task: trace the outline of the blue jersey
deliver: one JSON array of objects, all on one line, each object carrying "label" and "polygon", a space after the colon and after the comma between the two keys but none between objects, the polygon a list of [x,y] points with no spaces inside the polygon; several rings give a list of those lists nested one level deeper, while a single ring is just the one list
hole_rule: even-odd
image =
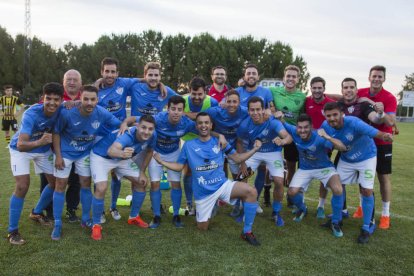
[{"label": "blue jersey", "polygon": [[[192,112],[201,112],[204,106],[204,103],[203,103],[200,105],[193,105],[192,101],[189,99],[190,100],[186,101],[188,104],[189,110]],[[212,97],[209,97],[210,101],[209,108],[218,106],[218,101]],[[204,99],[207,100],[207,98]]]},{"label": "blue jersey", "polygon": [[155,115],[162,111],[165,105],[167,105],[169,98],[177,93],[169,87],[166,86],[167,96],[164,98],[161,97],[161,93],[159,89],[151,90],[146,83],[141,82],[133,85],[131,91],[131,116],[139,116],[147,114],[150,115]]},{"label": "blue jersey", "polygon": [[327,140],[319,136],[315,130],[312,129],[310,139],[306,141],[302,140],[300,136],[296,132],[296,127],[287,123],[283,123],[284,126],[287,131],[292,137],[297,149],[299,153],[299,168],[305,170],[321,169],[330,167],[334,167],[334,166],[329,157],[327,152],[333,148],[333,144]]},{"label": "blue jersey", "polygon": [[113,86],[99,89],[98,96],[98,105],[103,107],[113,114],[117,118],[122,121],[126,118],[126,100],[130,93],[131,88],[133,84],[138,82],[137,78],[117,78]]},{"label": "blue jersey", "polygon": [[[186,134],[191,132],[192,133],[198,134],[198,133],[195,127],[195,122],[194,122],[185,116],[182,116],[180,121],[176,124],[171,124],[168,119],[168,112],[164,111],[154,116],[156,122],[156,126],[157,140],[155,150],[161,154],[168,154],[174,152],[179,149],[180,142],[180,138]],[[137,117],[135,121],[139,121],[139,117]]]},{"label": "blue jersey", "polygon": [[253,149],[254,143],[258,139],[262,141],[262,145],[258,152],[277,152],[282,150],[282,147],[276,145],[272,140],[278,136],[281,131],[285,129],[280,121],[272,117],[265,121],[261,124],[255,124],[250,117],[243,120],[238,129],[237,134],[238,138],[244,141],[247,145],[247,149],[249,150]]},{"label": "blue jersey", "polygon": [[236,88],[236,90],[240,96],[240,105],[243,106],[248,107],[248,101],[251,97],[256,96],[261,98],[264,102],[264,106],[265,108],[269,108],[270,107],[270,103],[274,101],[273,100],[272,94],[269,89],[262,87],[263,86],[258,86],[256,90],[250,92],[245,89],[247,88],[243,86]]},{"label": "blue jersey", "polygon": [[126,147],[130,147],[134,148],[134,152],[133,157],[148,148],[154,149],[156,142],[156,133],[153,134],[148,140],[144,141],[140,141],[136,138],[137,128],[134,126],[129,129],[129,132],[125,132],[125,133],[119,136],[118,135],[119,130],[115,130],[113,131],[93,146],[93,152],[100,156],[108,159],[112,159],[107,153],[109,149],[114,142],[117,142],[121,144],[123,149]]},{"label": "blue jersey", "polygon": [[211,116],[214,124],[214,131],[223,135],[224,135],[227,141],[231,146],[236,147],[237,134],[237,130],[240,126],[241,122],[249,116],[246,107],[239,106],[238,110],[234,115],[230,115],[227,110],[219,106],[211,107],[205,111]]},{"label": "blue jersey", "polygon": [[[18,138],[20,134],[25,134],[29,135],[29,141],[33,142],[40,139],[44,133],[52,133],[52,131],[59,115],[60,111],[62,108],[61,106],[51,117],[47,117],[44,113],[44,108],[43,104],[35,104],[25,111],[23,115],[19,129],[13,137],[10,143],[10,148],[17,150],[17,146]],[[35,148],[27,152],[34,153],[42,153],[46,152],[50,149],[51,145],[50,144]]]},{"label": "blue jersey", "polygon": [[88,155],[94,143],[94,141],[102,126],[104,125],[112,127],[112,129],[118,128],[121,122],[107,110],[97,105],[89,116],[81,116],[79,108],[73,108],[69,110],[63,108],[54,129],[54,132],[60,135],[61,142],[60,143],[62,157],[72,160],[76,160]]},{"label": "blue jersey", "polygon": [[212,137],[207,141],[203,143],[199,138],[188,141],[184,144],[177,162],[181,164],[188,164],[192,172],[192,186],[194,193],[194,199],[199,200],[205,198],[205,197],[214,193],[227,181],[223,168],[225,155],[233,154],[235,151],[229,144],[223,151],[219,145],[218,138]]},{"label": "blue jersey", "polygon": [[378,130],[365,123],[357,117],[349,116],[344,116],[344,124],[342,128],[337,130],[337,129],[332,128],[325,120],[321,127],[325,130],[327,134],[341,141],[347,147],[347,151],[341,152],[341,156],[340,158],[344,161],[351,163],[355,163],[363,161],[371,158],[376,156],[377,150],[373,139],[372,138],[378,134]]}]

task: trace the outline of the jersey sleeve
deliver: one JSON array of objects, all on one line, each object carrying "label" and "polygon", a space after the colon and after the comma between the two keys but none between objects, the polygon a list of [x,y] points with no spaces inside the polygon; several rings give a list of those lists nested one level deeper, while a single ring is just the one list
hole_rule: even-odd
[{"label": "jersey sleeve", "polygon": [[189,133],[190,132],[198,135],[199,134],[197,128],[196,130],[196,126],[195,122],[189,119],[188,120],[186,129],[186,133]]},{"label": "jersey sleeve", "polygon": [[354,119],[354,126],[355,128],[359,133],[367,135],[372,138],[376,136],[379,130],[367,124],[361,120],[360,121],[357,117],[355,121]]},{"label": "jersey sleeve", "polygon": [[226,155],[231,155],[235,153],[236,153],[236,149],[228,143],[224,149],[225,150],[223,150]]},{"label": "jersey sleeve", "polygon": [[185,165],[188,161],[187,151],[188,145],[189,143],[184,143],[184,145],[177,160],[177,163]]},{"label": "jersey sleeve", "polygon": [[19,131],[20,133],[29,134],[29,135],[32,134],[32,130],[34,126],[34,122],[33,115],[29,113],[32,113],[30,112],[25,112],[21,121],[21,126]]},{"label": "jersey sleeve", "polygon": [[278,120],[277,119],[273,119],[271,123],[272,123],[272,127],[274,127],[274,128],[276,132],[276,133],[280,134],[281,131],[286,130],[282,123]]},{"label": "jersey sleeve", "polygon": [[284,121],[283,126],[286,130],[291,136],[296,133],[296,127],[285,122]]},{"label": "jersey sleeve", "polygon": [[210,100],[211,98],[211,107],[215,107],[218,106],[218,102],[215,98],[211,97]]},{"label": "jersey sleeve", "polygon": [[127,96],[131,96],[133,89],[132,89],[134,85],[140,81],[136,78],[122,78],[123,83],[124,81],[124,86],[126,93]]},{"label": "jersey sleeve", "polygon": [[364,118],[368,118],[369,114],[372,114],[370,113],[375,112],[375,110],[373,106],[373,105],[367,102],[364,102],[362,103],[363,107],[363,114]]},{"label": "jersey sleeve", "polygon": [[269,89],[265,88],[264,89],[264,94],[263,96],[265,100],[265,108],[270,108],[270,103],[273,102],[273,97],[272,93]]},{"label": "jersey sleeve", "polygon": [[390,95],[387,101],[385,105],[384,103],[384,112],[388,114],[396,114],[397,106],[397,102],[396,98],[392,95]]},{"label": "jersey sleeve", "polygon": [[123,150],[126,147],[132,146],[134,141],[133,136],[135,134],[126,132],[125,133],[116,138],[117,139],[113,142],[119,142],[117,143],[121,144]]},{"label": "jersey sleeve", "polygon": [[105,110],[107,112],[104,112],[105,116],[105,123],[111,127],[114,128],[119,128],[119,127],[122,122],[111,113],[109,111]]}]

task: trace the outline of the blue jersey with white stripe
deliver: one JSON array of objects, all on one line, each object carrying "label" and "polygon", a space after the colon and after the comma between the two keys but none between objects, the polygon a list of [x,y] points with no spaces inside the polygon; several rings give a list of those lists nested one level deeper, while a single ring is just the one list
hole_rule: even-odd
[{"label": "blue jersey with white stripe", "polygon": [[158,88],[155,90],[151,90],[146,83],[140,82],[133,85],[131,91],[131,116],[141,116],[146,114],[151,115],[155,115],[162,111],[165,105],[167,105],[168,101],[173,95],[177,95],[177,93],[169,87],[165,86],[167,91],[167,96],[164,98],[162,98],[160,89]]},{"label": "blue jersey with white stripe", "polygon": [[194,193],[194,197],[197,201],[216,192],[227,180],[223,168],[224,164],[225,154],[228,155],[235,153],[235,149],[228,144],[223,151],[220,147],[218,138],[212,137],[207,141],[203,143],[199,138],[188,141],[184,144],[177,162],[181,164],[188,164],[192,172],[192,186]]},{"label": "blue jersey with white stripe", "polygon": [[270,107],[270,103],[274,101],[273,100],[272,94],[269,89],[265,88],[261,86],[257,86],[256,90],[250,92],[246,90],[248,89],[244,86],[234,89],[239,93],[240,97],[240,105],[246,107],[248,107],[248,101],[251,97],[256,96],[260,98],[264,101],[264,105],[265,109]]},{"label": "blue jersey with white stripe", "polygon": [[337,130],[329,126],[328,122],[325,120],[321,127],[325,130],[328,135],[341,141],[347,147],[347,151],[341,152],[341,156],[340,158],[344,161],[351,163],[355,163],[363,161],[371,158],[376,156],[377,150],[373,139],[372,138],[376,136],[378,132],[378,130],[360,120],[359,118],[351,116],[346,116],[342,119],[344,120],[342,128]]},{"label": "blue jersey with white stripe", "polygon": [[292,137],[297,149],[299,153],[299,168],[305,170],[321,169],[334,166],[329,157],[327,152],[333,148],[333,144],[327,140],[319,136],[315,130],[312,130],[309,140],[305,141],[296,133],[296,127],[287,123],[283,124],[287,131]]},{"label": "blue jersey with white stripe", "polygon": [[[61,110],[62,106],[50,117],[47,117],[44,113],[44,108],[43,104],[35,104],[25,111],[22,118],[18,132],[15,133],[10,143],[10,148],[17,150],[17,142],[20,134],[25,134],[29,135],[29,141],[33,142],[40,139],[44,133],[52,133],[54,127]],[[50,144],[35,148],[27,152],[34,153],[42,153],[46,152],[50,149],[51,145]]]},{"label": "blue jersey with white stripe", "polygon": [[272,140],[278,136],[281,131],[285,129],[280,121],[272,117],[265,121],[261,124],[255,124],[252,120],[250,116],[241,122],[237,134],[238,138],[244,141],[247,145],[247,150],[253,149],[255,140],[262,140],[262,145],[258,152],[263,152],[261,153],[270,152],[277,152],[282,150],[282,147],[276,145]]},{"label": "blue jersey with white stripe", "polygon": [[63,108],[54,129],[55,133],[60,134],[60,144],[62,157],[72,160],[77,160],[89,154],[97,135],[100,131],[101,127],[105,125],[114,129],[118,128],[121,122],[112,114],[104,108],[100,106],[96,106],[92,112],[92,113],[87,116],[81,115],[79,108],[73,108],[69,110]]}]

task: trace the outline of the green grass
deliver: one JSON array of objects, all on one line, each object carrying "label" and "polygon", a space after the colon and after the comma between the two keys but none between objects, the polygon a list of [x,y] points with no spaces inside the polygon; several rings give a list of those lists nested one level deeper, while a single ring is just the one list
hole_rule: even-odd
[{"label": "green grass", "polygon": [[[367,245],[360,245],[355,242],[361,225],[361,220],[347,219],[344,223],[344,237],[340,239],[333,238],[329,230],[321,228],[315,216],[318,194],[318,185],[313,184],[305,197],[309,208],[309,214],[301,224],[294,223],[288,209],[284,207],[283,213],[287,226],[277,229],[270,220],[271,208],[264,208],[265,212],[256,218],[254,231],[263,246],[255,248],[240,240],[241,225],[237,224],[227,215],[230,211],[229,207],[221,208],[218,216],[213,219],[210,231],[202,233],[196,230],[194,217],[184,217],[185,229],[175,229],[171,223],[171,214],[165,215],[160,228],[155,230],[138,228],[125,224],[129,211],[127,207],[119,207],[123,220],[116,222],[110,219],[103,226],[103,240],[99,242],[92,241],[89,232],[78,225],[64,223],[62,240],[56,243],[50,239],[51,229],[38,226],[27,218],[39,196],[39,178],[33,175],[31,187],[27,195],[20,223],[20,231],[28,243],[23,246],[10,246],[6,239],[0,240],[0,275],[43,274],[165,274],[197,275],[212,274],[277,274],[284,275],[313,274],[337,274],[346,275],[369,274],[399,274],[404,275],[413,274],[414,270],[413,254],[414,250],[414,223],[412,199],[414,195],[412,156],[414,149],[414,124],[399,123],[401,134],[395,138],[392,183],[393,187],[392,214],[392,227],[387,231],[377,230]],[[7,232],[9,199],[14,189],[14,182],[9,166],[9,156],[2,138],[0,144],[0,169],[1,173],[0,186],[0,231],[5,238]],[[348,205],[355,207],[358,201],[357,186],[348,188]],[[142,211],[143,218],[149,222],[151,216],[148,194]],[[377,195],[376,210],[379,215],[381,208],[377,181],[375,191]],[[130,192],[129,184],[125,181],[120,195],[124,197]],[[163,202],[169,206],[169,191],[163,193]],[[109,206],[109,196],[105,204]],[[327,204],[328,213],[331,207]]]}]

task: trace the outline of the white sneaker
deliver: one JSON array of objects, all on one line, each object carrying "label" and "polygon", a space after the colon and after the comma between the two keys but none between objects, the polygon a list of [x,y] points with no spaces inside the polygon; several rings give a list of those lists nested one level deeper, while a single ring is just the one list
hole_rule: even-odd
[{"label": "white sneaker", "polygon": [[100,223],[103,224],[107,221],[106,220],[105,213],[104,212],[101,214]]},{"label": "white sneaker", "polygon": [[264,212],[260,205],[258,205],[256,211],[256,213],[261,214]]},{"label": "white sneaker", "polygon": [[110,212],[114,220],[119,220],[121,219],[121,215],[120,215],[118,210],[116,209],[110,209]]},{"label": "white sneaker", "polygon": [[196,210],[194,206],[189,207],[188,205],[187,207],[189,211],[189,214],[187,215],[191,216],[195,216],[196,214]]}]

